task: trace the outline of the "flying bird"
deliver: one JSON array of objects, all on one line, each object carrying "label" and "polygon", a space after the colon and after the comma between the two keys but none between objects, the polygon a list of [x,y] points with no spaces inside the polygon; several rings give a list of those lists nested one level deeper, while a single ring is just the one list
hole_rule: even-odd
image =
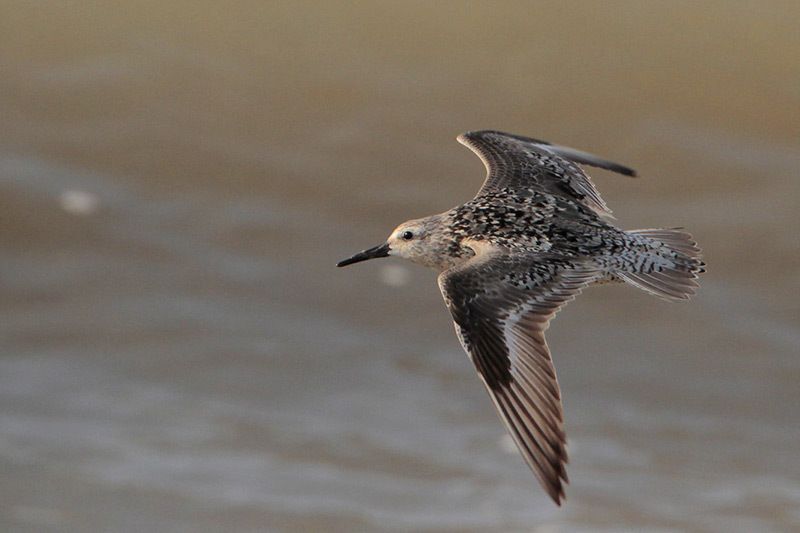
[{"label": "flying bird", "polygon": [[698,274],[705,271],[700,249],[689,234],[679,229],[620,230],[610,223],[611,212],[581,165],[587,165],[634,177],[634,170],[584,152],[531,138],[495,131],[466,132],[456,139],[482,159],[488,174],[474,199],[442,213],[402,223],[393,230],[385,243],[358,253],[338,263],[339,268],[369,259],[397,256],[439,271],[438,284],[454,323],[457,336],[476,369],[498,413],[524,459],[551,498],[560,505],[565,496],[567,451],[560,389],[544,333],[554,315],[586,287],[595,283],[624,282],[667,300],[686,300],[696,291]]}]

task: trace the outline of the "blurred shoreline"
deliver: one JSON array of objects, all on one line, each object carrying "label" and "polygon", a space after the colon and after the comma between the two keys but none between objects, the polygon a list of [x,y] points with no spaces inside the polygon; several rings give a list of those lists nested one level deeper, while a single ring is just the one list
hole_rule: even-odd
[{"label": "blurred shoreline", "polygon": [[[0,247],[0,402],[0,529],[7,531],[404,531],[779,531],[800,528],[799,328],[800,244],[797,234],[800,103],[796,21],[800,13],[794,3],[566,4],[347,4],[289,3],[276,5],[169,2],[146,5],[20,5],[0,9]],[[571,455],[566,507],[552,507],[515,453],[507,453],[501,426],[456,339],[431,273],[389,260],[343,272],[334,268],[335,261],[380,241],[401,220],[441,211],[473,196],[484,176],[481,163],[453,140],[459,132],[492,127],[567,144],[631,165],[643,176],[635,181],[594,170],[592,177],[623,228],[684,226],[703,246],[710,269],[694,302],[672,306],[621,287],[593,288],[563,311],[548,333],[564,396]]]}]

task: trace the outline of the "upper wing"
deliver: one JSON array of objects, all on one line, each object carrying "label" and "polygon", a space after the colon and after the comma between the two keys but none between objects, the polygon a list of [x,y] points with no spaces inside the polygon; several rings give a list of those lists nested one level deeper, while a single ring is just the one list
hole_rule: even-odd
[{"label": "upper wing", "polygon": [[599,158],[591,154],[570,148],[553,145],[544,141],[500,132],[488,131],[468,132],[458,136],[457,140],[468,147],[480,157],[487,169],[487,177],[478,195],[503,188],[509,188],[519,190],[530,189],[574,199],[601,214],[611,213],[587,174],[576,163],[591,165],[634,177],[635,171],[622,165]]},{"label": "upper wing", "polygon": [[458,337],[481,377],[499,414],[524,458],[550,496],[559,505],[564,496],[563,482],[567,482],[565,467],[567,456],[559,387],[544,333],[551,319],[560,308],[596,277],[597,271],[591,267],[573,266],[561,259],[546,255],[520,260],[507,255],[478,253],[472,260],[440,274],[439,285],[448,308],[453,316]]}]

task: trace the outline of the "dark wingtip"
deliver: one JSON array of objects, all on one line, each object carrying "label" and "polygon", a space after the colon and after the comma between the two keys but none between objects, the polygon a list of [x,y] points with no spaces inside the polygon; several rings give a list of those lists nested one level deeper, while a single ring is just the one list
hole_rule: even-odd
[{"label": "dark wingtip", "polygon": [[477,142],[487,137],[494,136],[498,136],[513,139],[525,143],[530,143],[542,146],[546,146],[549,150],[562,157],[577,163],[601,168],[630,177],[638,177],[638,173],[633,169],[624,165],[607,160],[586,152],[565,146],[560,146],[544,140],[505,132],[497,130],[476,130],[463,133],[456,138],[461,142]]},{"label": "dark wingtip", "polygon": [[609,169],[619,173],[631,177],[639,177],[638,173],[634,169],[620,165],[616,165],[613,169]]},{"label": "dark wingtip", "polygon": [[558,507],[562,506],[566,499],[565,493],[562,485],[560,483],[555,492],[550,494],[551,498]]},{"label": "dark wingtip", "polygon": [[600,159],[599,158],[594,161],[582,160],[575,158],[573,160],[579,163],[600,168],[626,176],[635,178],[639,177],[638,172],[629,167],[616,163]]}]

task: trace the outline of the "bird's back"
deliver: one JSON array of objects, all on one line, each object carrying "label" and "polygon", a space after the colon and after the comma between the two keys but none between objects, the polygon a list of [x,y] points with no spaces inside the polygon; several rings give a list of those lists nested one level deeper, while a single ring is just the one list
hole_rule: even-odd
[{"label": "bird's back", "polygon": [[532,191],[524,195],[508,190],[501,190],[480,196],[448,212],[448,226],[458,237],[487,241],[512,252],[527,253],[547,252],[553,254],[560,254],[566,257],[589,256],[612,252],[624,244],[626,234],[600,218],[596,213],[572,200],[554,195]]}]

